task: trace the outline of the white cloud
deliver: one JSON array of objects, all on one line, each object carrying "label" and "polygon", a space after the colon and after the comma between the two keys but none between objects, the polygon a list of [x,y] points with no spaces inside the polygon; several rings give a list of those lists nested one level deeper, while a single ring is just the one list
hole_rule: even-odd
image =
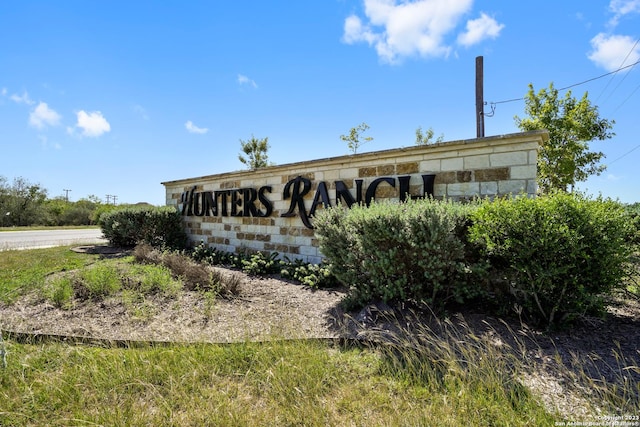
[{"label": "white cloud", "polygon": [[488,38],[494,39],[498,37],[500,32],[504,27],[504,25],[499,23],[493,18],[482,12],[480,18],[467,21],[466,27],[466,31],[458,36],[458,43],[464,46],[468,47],[478,43]]},{"label": "white cloud", "polygon": [[600,33],[591,40],[592,52],[587,56],[591,61],[609,71],[614,71],[624,65],[631,64],[640,60],[640,45],[635,45],[635,40],[628,36],[616,35],[609,35]]},{"label": "white cloud", "polygon": [[615,27],[623,16],[634,13],[640,13],[640,0],[611,0],[609,7],[610,11],[614,13],[614,17],[610,19],[609,24],[611,27]]},{"label": "white cloud", "polygon": [[6,96],[8,92],[6,88],[3,87],[1,91],[2,96]]},{"label": "white cloud", "polygon": [[[96,111],[87,113],[83,110],[81,110],[76,113],[77,119],[76,127],[82,129],[81,135],[88,137],[98,137],[110,131],[111,127],[100,111]],[[67,131],[72,133],[73,129],[68,128]]]},{"label": "white cloud", "polygon": [[187,121],[185,124],[185,128],[186,128],[188,132],[198,134],[204,134],[208,132],[210,130],[207,128],[201,128],[194,125],[192,121]]},{"label": "white cloud", "polygon": [[251,79],[246,76],[239,74],[238,73],[237,81],[241,86],[243,85],[247,85],[256,88],[258,87],[255,81]]},{"label": "white cloud", "polygon": [[47,126],[54,126],[59,124],[61,117],[56,111],[48,107],[47,103],[40,102],[36,108],[30,113],[29,120],[29,124],[39,129],[41,129]]},{"label": "white cloud", "polygon": [[[344,26],[343,42],[350,44],[364,42],[375,48],[378,55],[384,62],[394,63],[405,57],[417,55],[424,57],[447,57],[453,49],[444,40],[458,26],[464,15],[471,10],[473,0],[364,0],[366,22],[356,15],[347,16]],[[461,36],[464,41],[470,45],[488,37],[496,37],[503,26],[483,13],[482,18],[469,22],[466,36]]]},{"label": "white cloud", "polygon": [[[14,94],[10,96],[10,99],[17,103],[23,103],[28,105],[32,105],[36,103],[32,100],[31,100],[27,92],[26,91],[21,95]],[[7,89],[3,90],[3,94],[6,94],[5,90]]]}]

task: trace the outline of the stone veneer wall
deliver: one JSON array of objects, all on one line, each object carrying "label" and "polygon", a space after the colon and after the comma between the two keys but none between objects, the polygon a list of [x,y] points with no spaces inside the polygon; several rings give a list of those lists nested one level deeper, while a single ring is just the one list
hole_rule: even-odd
[{"label": "stone veneer wall", "polygon": [[[343,181],[351,193],[355,191],[355,180],[362,179],[364,190],[375,178],[411,175],[410,190],[411,195],[423,195],[422,174],[435,174],[433,191],[436,198],[467,199],[476,196],[480,197],[524,193],[536,195],[537,152],[540,144],[549,138],[545,131],[530,132],[396,149],[274,166],[252,171],[242,171],[164,182],[167,204],[182,209],[182,194],[194,188],[196,192],[227,190],[271,186],[271,192],[265,194],[273,205],[273,211],[268,217],[248,216],[184,216],[184,222],[191,244],[203,242],[220,250],[234,252],[245,248],[251,250],[273,252],[315,263],[322,261],[313,230],[305,226],[297,213],[292,217],[281,217],[290,207],[291,201],[282,196],[287,183],[299,176],[311,181],[311,191],[303,198],[307,213],[314,200],[314,196],[320,182],[326,182],[331,205],[335,205],[336,196],[335,181]],[[399,188],[383,183],[376,188],[375,200],[399,200]],[[264,206],[256,202],[257,207],[265,213]]]}]

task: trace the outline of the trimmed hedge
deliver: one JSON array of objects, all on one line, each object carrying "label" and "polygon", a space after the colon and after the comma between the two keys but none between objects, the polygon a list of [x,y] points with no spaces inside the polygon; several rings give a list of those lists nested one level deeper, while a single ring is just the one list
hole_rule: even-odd
[{"label": "trimmed hedge", "polygon": [[563,323],[586,314],[603,314],[605,306],[605,297],[622,284],[630,252],[628,220],[622,205],[614,201],[602,199],[591,200],[579,194],[575,195],[560,192],[536,198],[519,197],[482,203],[471,215],[470,240],[478,244],[481,254],[490,261],[495,273],[494,280],[503,283],[502,297],[522,309],[525,314],[546,324]]},{"label": "trimmed hedge", "polygon": [[387,203],[374,203],[369,207],[355,206],[349,210],[341,207],[319,211],[314,219],[315,234],[318,239],[320,249],[332,266],[332,273],[345,285],[349,287],[349,303],[353,306],[362,306],[374,300],[420,300],[439,306],[452,299],[463,302],[479,295],[482,290],[469,281],[474,266],[466,262],[464,231],[470,206],[430,200],[426,201],[410,201],[401,204]]},{"label": "trimmed hedge", "polygon": [[622,285],[631,249],[629,216],[622,204],[601,198],[592,200],[580,195],[557,193],[534,198],[520,197],[482,201],[466,205],[426,200],[397,203],[372,204],[369,208],[360,207],[323,209],[316,214],[314,224],[321,251],[329,262],[335,277],[349,289],[347,304],[351,308],[363,306],[376,300],[391,301],[422,300],[437,308],[453,303],[481,303],[490,314],[518,313],[529,320],[549,325],[566,323],[587,314],[603,314],[607,297]]},{"label": "trimmed hedge", "polygon": [[129,207],[106,212],[99,217],[99,224],[105,237],[112,246],[132,247],[140,243],[146,243],[155,247],[171,249],[181,249],[185,247],[187,241],[187,237],[183,227],[181,214],[173,207]]}]

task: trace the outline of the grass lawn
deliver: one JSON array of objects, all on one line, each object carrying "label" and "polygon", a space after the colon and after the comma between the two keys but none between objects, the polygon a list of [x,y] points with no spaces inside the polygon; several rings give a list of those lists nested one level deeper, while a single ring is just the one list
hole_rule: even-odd
[{"label": "grass lawn", "polygon": [[8,340],[8,366],[0,371],[0,425],[223,425],[228,426],[287,425],[334,426],[357,425],[426,425],[460,426],[465,425],[553,425],[555,418],[546,412],[525,389],[511,381],[503,383],[479,379],[470,381],[452,373],[423,380],[391,367],[384,356],[373,350],[336,348],[320,342],[296,341],[134,348],[102,348],[55,343],[40,345],[19,344]]},{"label": "grass lawn", "polygon": [[[464,343],[456,336],[433,339],[424,348],[412,346],[339,346],[332,342],[311,340],[276,340],[260,343],[242,342],[231,344],[147,345],[122,348],[106,344],[89,345],[55,342],[18,341],[5,333],[0,348],[6,359],[0,361],[0,425],[84,425],[193,425],[256,426],[260,425],[357,426],[456,426],[467,425],[490,426],[550,426],[559,421],[571,421],[549,412],[521,381],[523,365],[513,353],[505,352],[481,338]],[[23,251],[0,252],[0,305],[43,286],[47,274],[75,269],[90,270],[112,261],[70,251],[66,247]]]}]

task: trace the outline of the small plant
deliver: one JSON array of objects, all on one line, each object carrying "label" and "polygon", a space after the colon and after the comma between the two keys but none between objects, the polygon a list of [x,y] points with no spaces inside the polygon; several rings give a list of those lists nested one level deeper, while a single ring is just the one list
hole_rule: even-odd
[{"label": "small plant", "polygon": [[155,248],[149,244],[144,242],[135,246],[134,250],[132,252],[135,261],[142,264],[147,263],[160,263],[162,256],[162,252]]},{"label": "small plant", "polygon": [[358,149],[364,144],[373,140],[373,137],[361,137],[361,133],[366,132],[370,127],[364,122],[359,125],[350,129],[349,135],[340,135],[341,140],[347,143],[348,148],[353,154],[357,154]]},{"label": "small plant", "polygon": [[166,252],[161,257],[160,262],[172,271],[174,275],[181,278],[184,283],[185,288],[189,290],[212,290],[226,294],[220,273],[204,264],[200,264],[193,261],[186,255],[176,252]]},{"label": "small plant", "polygon": [[100,299],[114,294],[121,289],[121,279],[118,271],[113,265],[107,264],[98,264],[82,271],[79,276],[79,280],[74,283],[75,292],[80,298],[84,297],[94,299]]},{"label": "small plant", "polygon": [[435,143],[440,143],[445,139],[443,133],[434,140],[433,139],[434,135],[434,131],[431,127],[425,131],[422,130],[422,127],[418,127],[416,130],[416,136],[415,145],[429,145]]},{"label": "small plant", "polygon": [[297,281],[302,284],[315,289],[334,287],[339,285],[338,281],[331,271],[331,266],[325,263],[321,264],[310,264],[297,259],[293,261],[288,260],[282,268],[280,273],[283,278],[292,279]]},{"label": "small plant", "polygon": [[[218,250],[201,243],[192,250],[191,256],[194,260],[212,265],[222,265],[240,269],[247,274],[262,276],[261,275],[279,274],[286,279],[291,279],[313,288],[320,288],[333,287],[339,284],[332,272],[331,266],[327,263],[319,265],[308,263],[298,259],[292,261],[288,258],[278,259],[279,254],[275,252],[268,255],[259,252],[250,254],[246,251],[235,254]],[[227,282],[227,287],[231,285]]]},{"label": "small plant", "polygon": [[216,302],[218,295],[214,291],[209,290],[201,292],[203,304],[203,313],[207,321],[211,319],[216,309]]},{"label": "small plant", "polygon": [[270,147],[268,143],[268,137],[260,139],[257,138],[252,135],[250,139],[246,141],[240,140],[242,152],[246,155],[246,157],[239,153],[238,159],[250,169],[257,169],[266,167],[270,165],[268,158],[268,151]]},{"label": "small plant", "polygon": [[169,296],[176,296],[183,286],[182,280],[175,280],[169,268],[162,265],[136,265],[131,268],[129,274],[138,278],[135,282],[137,290],[143,294],[151,294],[158,293]]},{"label": "small plant", "polygon": [[67,275],[63,275],[52,280],[48,293],[49,297],[56,307],[63,309],[70,309],[73,305],[74,290],[72,278]]},{"label": "small plant", "polygon": [[246,273],[252,275],[262,275],[275,274],[280,272],[282,265],[281,261],[277,259],[279,254],[276,251],[267,255],[261,252],[250,255],[248,259],[242,259],[242,270]]}]

